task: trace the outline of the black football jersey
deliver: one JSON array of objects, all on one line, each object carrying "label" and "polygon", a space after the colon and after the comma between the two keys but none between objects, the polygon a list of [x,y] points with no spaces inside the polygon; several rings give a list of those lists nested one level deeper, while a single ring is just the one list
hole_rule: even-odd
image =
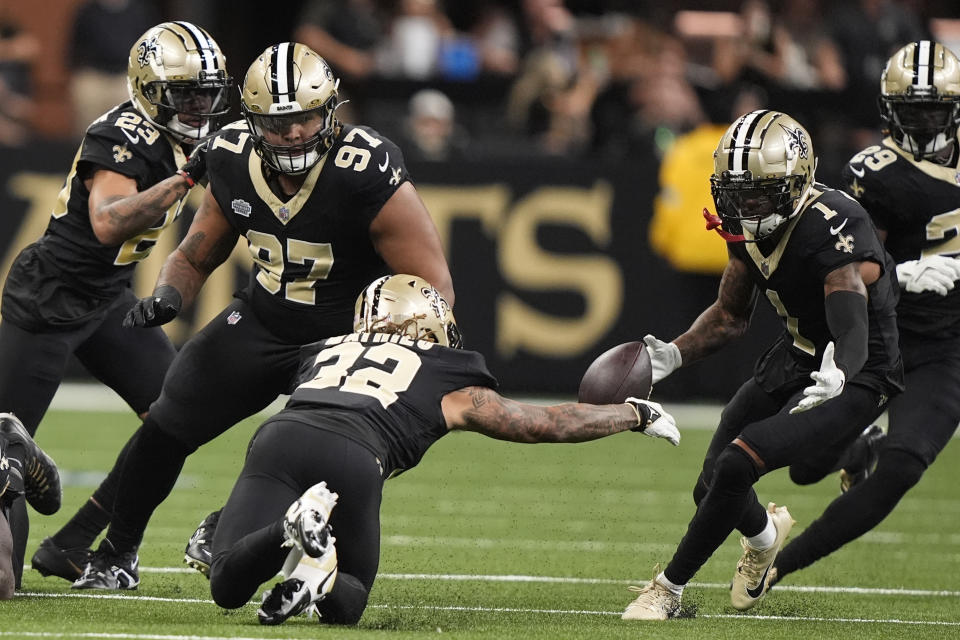
[{"label": "black football jersey", "polygon": [[[844,168],[842,176],[845,190],[860,202],[873,218],[877,227],[887,232],[886,247],[897,263],[933,255],[960,256],[960,170],[926,161],[917,162],[891,139],[887,137],[881,144],[868,147],[853,157]],[[954,288],[945,297],[932,292],[914,293],[903,291],[898,308],[899,325],[902,329],[936,338],[960,336],[960,288]]]},{"label": "black football jersey", "polygon": [[368,227],[390,197],[409,177],[399,148],[369,127],[343,125],[331,149],[307,174],[304,184],[290,200],[283,200],[271,191],[245,122],[237,122],[225,127],[211,145],[207,160],[210,190],[227,219],[247,242],[254,264],[247,294],[257,315],[291,341],[304,343],[351,331],[354,300],[368,283],[387,272],[386,265],[373,246]]},{"label": "black football jersey", "polygon": [[412,468],[434,442],[448,432],[441,408],[441,400],[447,393],[470,386],[497,387],[497,382],[488,370],[481,353],[450,348],[393,334],[354,333],[324,340],[304,347],[301,351],[303,358],[297,385],[286,406],[284,418],[307,417],[311,425],[339,433],[363,444],[372,450],[384,465],[385,475]]},{"label": "black football jersey", "polygon": [[143,191],[173,174],[186,159],[184,152],[173,139],[155,128],[128,102],[117,106],[89,126],[73,161],[44,236],[26,250],[12,267],[5,291],[3,312],[5,317],[25,326],[35,326],[42,321],[66,325],[96,313],[104,301],[111,299],[129,285],[135,265],[148,256],[162,231],[179,216],[182,202],[178,202],[151,228],[117,246],[104,246],[93,233],[88,206],[89,192],[83,182],[98,168],[105,168],[135,179],[139,191]]},{"label": "black football jersey", "polygon": [[861,373],[872,372],[884,380],[889,376],[896,380],[900,361],[895,313],[897,293],[891,273],[894,267],[880,243],[870,217],[857,202],[842,192],[817,184],[801,212],[788,222],[781,238],[769,255],[764,255],[756,243],[728,242],[731,254],[746,264],[757,286],[777,312],[784,326],[782,343],[786,345],[796,366],[796,374],[802,377],[810,371],[819,369],[824,348],[833,338],[827,325],[824,297],[824,280],[830,272],[852,262],[872,261],[880,264],[885,273],[868,288],[869,346],[868,358]]}]

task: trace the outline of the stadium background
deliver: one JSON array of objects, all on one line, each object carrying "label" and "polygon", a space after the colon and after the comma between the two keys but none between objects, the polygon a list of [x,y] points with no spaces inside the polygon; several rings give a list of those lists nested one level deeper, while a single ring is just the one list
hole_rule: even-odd
[{"label": "stadium background", "polygon": [[[442,234],[457,289],[456,313],[470,347],[483,352],[506,392],[572,396],[587,364],[606,347],[650,333],[669,340],[681,331],[714,299],[719,278],[714,264],[694,264],[683,250],[722,252],[722,240],[703,231],[700,209],[712,205],[701,186],[706,178],[697,170],[731,116],[735,94],[744,87],[719,81],[709,62],[718,38],[736,33],[742,3],[737,1],[655,3],[594,0],[566,2],[575,27],[573,45],[582,78],[589,63],[603,56],[606,76],[576,134],[559,148],[546,146],[542,135],[507,120],[507,104],[521,72],[466,74],[451,67],[414,78],[395,72],[344,80],[344,94],[352,100],[343,118],[372,126],[406,147],[405,117],[410,97],[423,88],[439,89],[453,101],[459,134],[468,141],[454,158],[431,160],[409,154],[407,165]],[[0,276],[4,276],[18,249],[41,235],[78,142],[67,88],[71,75],[69,35],[80,0],[0,3],[0,20],[36,37],[42,46],[28,63],[31,110],[20,118],[27,135],[0,145]],[[861,85],[852,74],[843,88],[806,87],[752,78],[749,90],[763,105],[793,114],[811,130],[820,160],[818,179],[833,185],[844,161],[877,131],[876,77]],[[207,28],[226,52],[232,76],[239,81],[249,63],[268,44],[293,38],[305,1],[292,0],[280,3],[171,1],[143,3],[160,19],[189,19]],[[677,373],[657,388],[660,399],[698,401],[725,400],[749,374],[754,358],[776,333],[777,320],[762,302],[749,335],[716,357]],[[234,269],[222,268],[207,284],[195,308],[167,327],[173,339],[181,343],[227,302],[249,265],[243,246],[231,258]],[[955,0],[890,3],[915,17],[925,33],[949,43],[960,43],[960,8]],[[466,41],[484,5],[503,6],[509,16],[522,13],[521,2],[449,2],[440,7],[459,40]],[[163,259],[180,238],[168,232],[136,273],[137,292],[149,293]],[[659,98],[690,94],[699,105],[699,119],[657,119],[653,106]],[[626,26],[643,68],[618,75],[613,42]],[[685,223],[675,230],[652,229],[678,191],[690,188],[697,197],[683,202]],[[823,4],[822,27],[837,17],[833,10],[875,3],[870,0]],[[670,155],[683,140],[700,150],[700,164]],[[177,226],[181,235],[190,223],[191,206]],[[128,49],[138,33],[117,35]],[[70,378],[83,381],[86,373],[75,364]],[[772,2],[773,12],[785,10],[786,3]],[[395,3],[399,12],[418,2]],[[696,147],[695,133],[708,142]],[[651,233],[661,234],[653,247]]]}]

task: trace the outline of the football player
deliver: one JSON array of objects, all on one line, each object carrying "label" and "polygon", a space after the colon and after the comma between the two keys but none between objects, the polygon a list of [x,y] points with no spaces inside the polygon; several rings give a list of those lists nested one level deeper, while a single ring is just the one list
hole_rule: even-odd
[{"label": "football player", "polygon": [[450,309],[440,292],[420,277],[402,274],[377,278],[358,296],[351,334],[327,339],[305,347],[298,385],[283,410],[266,421],[252,439],[244,467],[223,510],[214,539],[210,583],[213,598],[221,607],[236,608],[246,605],[257,588],[283,568],[284,579],[264,594],[258,617],[262,624],[279,624],[291,616],[315,608],[321,623],[355,624],[362,615],[377,572],[379,556],[379,512],[384,480],[418,464],[429,446],[451,430],[473,431],[498,439],[524,443],[588,441],[631,429],[678,444],[680,435],[671,416],[655,402],[632,398],[619,405],[568,404],[542,407],[508,400],[495,391],[497,385],[479,353],[462,350],[460,333]]},{"label": "football player", "polygon": [[14,544],[8,519],[10,508],[16,500],[24,496],[33,508],[44,515],[51,515],[59,509],[63,497],[57,468],[53,460],[37,446],[21,421],[11,413],[0,413],[0,600],[12,599],[17,583],[16,563],[21,559],[14,552]]},{"label": "football player", "polygon": [[712,190],[719,217],[705,214],[727,240],[730,257],[722,277],[716,302],[705,310],[687,331],[669,343],[646,335],[655,384],[678,368],[704,357],[745,332],[757,297],[764,296],[782,318],[783,334],[759,359],[754,373],[724,409],[693,492],[697,510],[669,565],[644,587],[632,587],[639,594],[624,612],[623,619],[665,620],[678,614],[683,588],[734,529],[740,531],[743,554],[732,577],[731,602],[736,609],[749,609],[764,595],[766,576],[794,521],[785,506],[761,505],[752,485],[764,474],[789,465],[794,478],[820,478],[834,468],[839,456],[883,410],[889,398],[902,389],[902,368],[897,341],[893,265],[880,243],[867,213],[853,198],[814,181],[815,157],[810,135],[797,121],[779,111],[757,110],[740,117],[727,130],[716,149]]},{"label": "football player", "polygon": [[227,259],[242,236],[253,260],[248,287],[178,351],[159,395],[120,463],[120,485],[107,535],[74,584],[75,588],[132,589],[139,583],[136,551],[153,510],[169,494],[188,454],[292,389],[302,345],[351,331],[354,297],[372,279],[390,272],[412,273],[434,282],[452,305],[453,289],[438,232],[410,180],[399,148],[371,128],[342,123],[337,119],[338,83],[326,62],[304,44],[285,42],[267,48],[248,68],[241,91],[242,120],[229,125],[195,151],[185,171],[192,182],[206,173],[210,183],[185,239],[165,262],[153,294],[132,306],[124,321],[126,326],[151,327],[168,322],[193,301],[208,276]]},{"label": "football player", "polygon": [[[121,328],[121,319],[136,299],[131,290],[132,270],[149,254],[161,233],[175,221],[189,188],[183,177],[171,175],[183,164],[196,142],[216,126],[215,119],[229,108],[229,82],[221,49],[206,31],[188,22],[165,22],[150,29],[134,42],[128,60],[129,101],[116,106],[87,128],[43,236],[18,254],[4,283],[0,332],[0,410],[14,412],[34,435],[62,379],[72,353],[92,375],[111,388],[142,418],[159,393],[164,375],[176,351],[160,328],[137,333]],[[31,564],[42,573],[75,578],[95,534],[106,525],[118,478],[112,474],[79,512],[67,531],[44,542]],[[13,530],[22,569],[27,533],[26,511],[21,500],[13,509]]]},{"label": "football player", "polygon": [[886,136],[880,144],[864,149],[850,160],[842,172],[846,191],[866,208],[878,227],[880,237],[897,263],[896,274],[902,291],[897,315],[907,390],[889,402],[888,433],[881,443],[875,471],[843,493],[799,536],[782,550],[770,578],[771,584],[829,554],[872,529],[886,517],[947,445],[960,420],[960,290],[955,286],[960,274],[960,237],[960,151],[957,140],[960,117],[960,59],[940,43],[923,40],[905,45],[890,58],[881,79],[880,107]]}]

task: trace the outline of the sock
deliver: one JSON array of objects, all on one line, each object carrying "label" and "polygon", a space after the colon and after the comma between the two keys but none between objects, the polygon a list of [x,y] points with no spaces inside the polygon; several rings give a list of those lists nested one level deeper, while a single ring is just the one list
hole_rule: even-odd
[{"label": "sock", "polygon": [[678,585],[669,580],[666,576],[664,572],[660,572],[656,578],[656,581],[669,590],[675,595],[680,596],[684,589],[685,585]]},{"label": "sock", "polygon": [[746,537],[747,544],[754,550],[765,550],[770,548],[775,543],[777,533],[776,528],[768,513],[767,523],[764,528],[760,533],[753,536]]},{"label": "sock", "polygon": [[90,547],[103,529],[109,524],[110,515],[90,497],[81,507],[73,517],[56,533],[52,537],[52,541],[57,547],[62,549]]}]

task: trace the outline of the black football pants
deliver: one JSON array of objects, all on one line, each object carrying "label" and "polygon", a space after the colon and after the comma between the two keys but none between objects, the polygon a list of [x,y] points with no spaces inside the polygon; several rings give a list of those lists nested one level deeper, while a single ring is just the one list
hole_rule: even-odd
[{"label": "black football pants", "polygon": [[284,539],[282,521],[287,508],[309,488],[322,481],[340,497],[329,518],[338,557],[338,576],[333,589],[317,606],[323,622],[354,624],[362,615],[378,569],[382,480],[376,456],[367,448],[341,435],[325,431],[300,421],[311,419],[295,412],[285,411],[266,422],[253,438],[244,467],[221,514],[215,533],[210,578],[211,594],[219,606],[235,609],[247,603],[261,584],[270,580],[279,572],[290,549],[281,545]]}]

